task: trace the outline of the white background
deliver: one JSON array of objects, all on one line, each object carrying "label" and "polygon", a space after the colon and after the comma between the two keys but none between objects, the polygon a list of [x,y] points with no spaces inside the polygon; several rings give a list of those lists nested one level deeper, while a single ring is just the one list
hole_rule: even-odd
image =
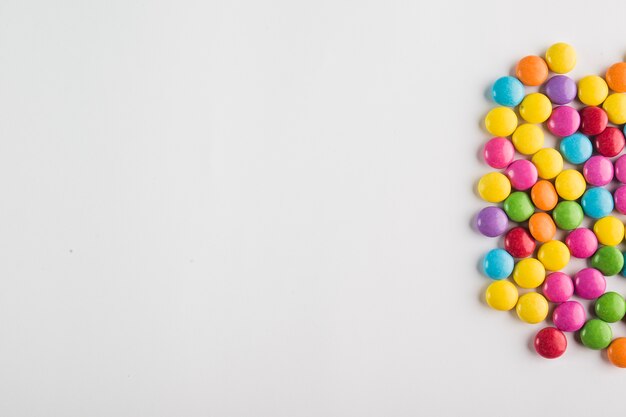
[{"label": "white background", "polygon": [[[477,155],[488,136],[479,123],[491,105],[484,93],[494,79],[508,73],[520,56],[543,53],[552,42],[567,41],[576,47],[580,58],[574,77],[602,72],[626,53],[626,2],[531,2],[341,1],[85,1],[1,0],[0,13],[0,416],[25,416],[212,416],[519,416],[552,412],[561,415],[607,415],[623,409],[625,371],[610,366],[600,353],[582,348],[570,337],[570,349],[559,361],[542,360],[529,345],[539,327],[521,323],[513,314],[491,311],[481,299],[488,280],[476,269],[481,255],[496,243],[471,231],[471,218],[483,205],[473,192],[477,178],[488,170]],[[613,326],[616,335],[626,336],[624,323]],[[624,277],[609,278],[612,289]]]}]

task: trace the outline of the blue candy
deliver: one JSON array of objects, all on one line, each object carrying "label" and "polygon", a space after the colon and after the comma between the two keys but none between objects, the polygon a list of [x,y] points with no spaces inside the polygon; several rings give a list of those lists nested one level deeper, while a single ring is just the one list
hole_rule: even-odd
[{"label": "blue candy", "polygon": [[589,217],[598,219],[606,216],[610,214],[614,207],[614,202],[613,197],[609,191],[600,187],[595,187],[587,190],[582,196],[581,203],[584,213]]},{"label": "blue candy", "polygon": [[499,280],[506,278],[511,275],[514,267],[514,259],[509,253],[502,249],[493,249],[488,252],[483,261],[483,269],[486,275],[492,279]]},{"label": "blue candy", "polygon": [[588,160],[591,156],[593,151],[593,146],[588,137],[581,133],[575,133],[566,137],[561,140],[560,147],[561,154],[565,157],[566,160],[573,164],[581,164]]},{"label": "blue candy", "polygon": [[491,91],[493,100],[497,103],[503,106],[513,107],[518,105],[521,102],[525,95],[524,86],[517,78],[510,76],[500,77],[493,85]]}]

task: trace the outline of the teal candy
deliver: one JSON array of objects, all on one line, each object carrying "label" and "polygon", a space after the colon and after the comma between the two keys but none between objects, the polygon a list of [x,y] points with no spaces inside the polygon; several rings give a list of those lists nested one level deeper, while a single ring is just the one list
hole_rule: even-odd
[{"label": "teal candy", "polygon": [[593,146],[588,137],[581,133],[575,133],[562,139],[560,145],[560,149],[561,153],[566,160],[573,164],[581,164],[587,161],[592,156]]},{"label": "teal candy", "polygon": [[497,103],[503,106],[513,107],[518,105],[521,102],[525,95],[524,86],[517,78],[510,76],[505,76],[500,78],[493,84],[491,92],[493,100]]},{"label": "teal candy", "polygon": [[581,203],[584,213],[589,217],[597,219],[607,216],[613,211],[614,205],[613,197],[607,189],[599,187],[589,189],[582,195]]},{"label": "teal candy", "polygon": [[496,280],[500,280],[506,278],[511,275],[514,267],[514,259],[509,253],[502,249],[493,249],[488,252],[483,261],[483,270],[488,277]]}]

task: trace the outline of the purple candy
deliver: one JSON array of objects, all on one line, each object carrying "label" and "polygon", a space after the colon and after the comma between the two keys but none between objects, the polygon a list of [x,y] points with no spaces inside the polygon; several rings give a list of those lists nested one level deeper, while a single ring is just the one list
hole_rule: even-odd
[{"label": "purple candy", "polygon": [[622,183],[626,183],[626,155],[622,155],[616,160],[614,164],[615,178]]},{"label": "purple candy", "polygon": [[606,279],[599,270],[592,268],[585,268],[575,274],[574,279],[575,292],[580,297],[584,299],[591,300],[596,298],[603,294],[606,288]]},{"label": "purple candy", "polygon": [[557,75],[549,79],[545,87],[545,91],[550,100],[555,104],[561,105],[569,103],[575,99],[577,94],[577,88],[574,80],[564,75]]},{"label": "purple candy", "polygon": [[508,218],[505,212],[500,207],[491,206],[482,209],[478,214],[476,220],[476,224],[479,231],[484,235],[490,237],[494,237],[502,235],[507,230],[508,224]]},{"label": "purple candy", "polygon": [[579,330],[584,325],[586,318],[585,308],[577,301],[567,301],[555,307],[553,314],[553,322],[558,329],[565,332],[573,332]]},{"label": "purple candy", "polygon": [[580,116],[577,110],[569,106],[561,106],[554,108],[547,122],[547,129],[556,136],[563,137],[569,136],[573,134],[578,130],[580,123]]},{"label": "purple candy", "polygon": [[615,208],[622,214],[626,214],[626,185],[622,185],[615,190],[614,195]]}]

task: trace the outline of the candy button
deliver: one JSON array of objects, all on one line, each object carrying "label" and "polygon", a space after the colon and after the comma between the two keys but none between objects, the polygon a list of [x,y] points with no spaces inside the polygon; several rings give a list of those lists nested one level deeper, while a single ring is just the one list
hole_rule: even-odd
[{"label": "candy button", "polygon": [[[519,112],[521,117],[528,122],[533,123],[542,123],[550,117],[552,110],[552,106],[550,100],[544,95],[540,93],[531,93],[524,98],[519,106]],[[507,135],[499,135],[503,137]],[[609,118],[610,120],[610,113]]]},{"label": "candy button", "polygon": [[516,77],[524,84],[530,86],[537,86],[543,83],[548,78],[548,68],[546,62],[541,57],[535,56],[526,56],[519,61],[516,66]]},{"label": "candy button", "polygon": [[523,98],[525,93],[523,84],[516,78],[511,76],[507,76],[497,79],[492,88],[492,97],[495,102],[500,105],[510,107],[517,106]]},{"label": "candy button", "polygon": [[577,87],[575,81],[568,77],[563,75],[558,75],[549,79],[545,87],[546,94],[553,103],[561,105],[570,103],[576,98],[577,92]]},{"label": "candy button", "polygon": [[616,189],[613,196],[615,207],[620,213],[625,214],[626,214],[626,185],[622,185]]},{"label": "candy button", "polygon": [[506,278],[511,275],[514,267],[514,262],[513,258],[509,253],[502,249],[497,248],[489,251],[486,255],[483,261],[483,270],[488,277],[496,280],[500,280]]},{"label": "candy button", "polygon": [[517,222],[527,221],[534,212],[534,207],[530,199],[526,193],[519,191],[517,191],[510,194],[503,203],[503,208],[510,220]]},{"label": "candy button", "polygon": [[606,279],[599,270],[592,268],[586,268],[577,272],[574,277],[574,285],[576,294],[583,299],[592,300],[602,295],[606,289]]},{"label": "candy button", "polygon": [[546,274],[543,264],[534,258],[529,258],[521,260],[517,263],[513,271],[513,280],[522,288],[530,289],[531,288],[536,288],[541,285],[544,281]]},{"label": "candy button", "polygon": [[615,178],[622,183],[626,183],[626,155],[622,155],[616,160],[614,164],[614,168]]},{"label": "candy button", "polygon": [[606,73],[606,80],[609,87],[613,90],[617,92],[626,92],[626,63],[622,62],[618,62],[610,66]]},{"label": "candy button", "polygon": [[598,242],[596,236],[590,229],[584,228],[578,228],[571,231],[566,238],[565,242],[569,249],[571,256],[582,259],[591,257],[596,251],[598,246]]},{"label": "candy button", "polygon": [[484,235],[490,237],[494,237],[502,235],[506,230],[508,226],[508,218],[505,212],[499,207],[490,206],[482,209],[477,215],[476,222],[477,229]]},{"label": "candy button", "polygon": [[554,239],[556,232],[556,226],[553,220],[548,213],[535,213],[530,217],[529,222],[529,230],[534,239],[540,242],[544,243],[550,240]]},{"label": "candy button", "polygon": [[626,123],[626,95],[622,93],[615,93],[609,95],[602,105],[603,109],[606,111],[608,118],[611,123],[618,124],[622,124]]},{"label": "candy button", "polygon": [[594,136],[600,134],[606,128],[608,121],[608,117],[605,111],[598,107],[584,107],[580,112],[580,128],[581,132],[585,135],[590,135]]},{"label": "candy button", "polygon": [[585,324],[586,314],[584,308],[578,301],[567,301],[555,307],[553,314],[553,322],[558,329],[565,332],[573,332],[578,330]]},{"label": "candy button", "polygon": [[567,340],[565,335],[559,330],[553,327],[546,327],[539,331],[535,337],[534,342],[534,346],[537,353],[541,356],[547,359],[554,359],[563,355],[567,348]]},{"label": "candy button", "polygon": [[485,294],[486,302],[491,308],[502,311],[507,311],[514,308],[518,300],[518,291],[514,284],[505,280],[496,281],[489,285]]},{"label": "candy button", "polygon": [[500,137],[496,137],[489,140],[485,145],[483,151],[484,161],[490,166],[497,169],[501,169],[507,167],[513,160],[515,152],[514,146],[508,139]]},{"label": "candy button", "polygon": [[566,200],[575,200],[581,197],[587,187],[583,175],[578,171],[573,169],[569,169],[561,172],[557,177],[555,181],[555,187],[559,196]]},{"label": "candy button", "polygon": [[583,209],[576,201],[562,201],[554,208],[552,215],[555,222],[559,229],[566,230],[572,230],[580,226],[584,217]]},{"label": "candy button", "polygon": [[553,272],[546,277],[543,285],[542,292],[547,299],[552,302],[559,303],[567,301],[574,294],[574,285],[571,278],[567,275],[561,272]]},{"label": "candy button", "polygon": [[535,292],[527,293],[519,297],[516,309],[517,314],[520,319],[526,323],[535,324],[541,322],[547,317],[549,308],[547,300],[542,295]]},{"label": "candy button", "polygon": [[583,174],[587,182],[592,185],[598,186],[602,186],[610,183],[613,178],[614,170],[612,162],[606,157],[596,155],[598,156],[593,156],[585,162],[583,169]]},{"label": "candy button", "polygon": [[595,147],[600,154],[607,157],[613,157],[619,154],[622,150],[624,148],[625,142],[624,134],[618,129],[614,127],[607,127],[604,131],[595,137]]},{"label": "candy button", "polygon": [[543,147],[544,141],[544,134],[542,129],[537,125],[529,124],[525,123],[518,126],[512,136],[512,141],[516,150],[522,154],[531,155],[537,152]]},{"label": "candy button", "polygon": [[608,87],[606,82],[601,77],[594,75],[586,76],[581,79],[578,84],[578,97],[581,102],[589,106],[597,106],[603,103],[608,95]]},{"label": "candy button", "polygon": [[559,106],[552,110],[552,112],[547,122],[547,127],[550,132],[556,136],[565,137],[573,134],[578,130],[580,123],[580,115],[575,109],[569,106]]},{"label": "candy button", "polygon": [[570,254],[568,248],[563,242],[556,240],[552,240],[541,245],[538,252],[537,257],[547,270],[556,271],[563,269],[568,263],[570,258]]},{"label": "candy button", "polygon": [[596,315],[601,319],[607,322],[612,323],[616,322],[622,319],[626,313],[626,303],[623,297],[619,294],[615,292],[607,292],[598,298],[594,307]]},{"label": "candy button", "polygon": [[564,157],[572,164],[580,164],[585,162],[591,157],[593,150],[593,146],[590,140],[584,135],[580,133],[575,133],[562,139],[560,145],[560,150]]},{"label": "candy button", "polygon": [[595,319],[590,319],[582,328],[580,334],[581,341],[586,347],[597,350],[604,349],[610,345],[612,337],[612,330],[608,324],[601,320]]},{"label": "candy button", "polygon": [[507,107],[496,107],[487,114],[485,118],[485,126],[488,132],[489,132],[495,136],[505,137],[511,135],[515,130],[517,126],[517,117],[513,110]]},{"label": "candy button", "polygon": [[541,210],[548,211],[552,210],[556,205],[558,201],[558,196],[554,187],[550,181],[544,180],[540,180],[532,187],[531,192],[531,199],[535,206]]},{"label": "candy button", "polygon": [[484,175],[480,180],[478,184],[478,194],[486,201],[496,203],[503,201],[509,196],[511,189],[511,185],[509,179],[504,174],[497,172],[492,172]]},{"label": "candy button", "polygon": [[515,258],[524,258],[532,255],[536,245],[534,240],[528,231],[522,227],[514,227],[505,235],[504,244],[505,250]]},{"label": "candy button", "polygon": [[618,274],[622,269],[624,265],[624,258],[621,252],[616,248],[612,246],[605,246],[598,249],[591,259],[591,266],[599,270],[604,276],[612,276]]},{"label": "candy button", "polygon": [[599,219],[594,225],[593,229],[599,242],[604,245],[611,246],[616,246],[624,239],[624,224],[618,219],[612,216],[606,216],[606,217]]},{"label": "candy button", "polygon": [[556,43],[549,47],[546,53],[546,62],[550,70],[559,74],[563,74],[572,70],[576,64],[576,53],[573,47],[568,44],[560,42],[561,43]]},{"label": "candy button", "polygon": [[526,190],[532,187],[537,181],[538,176],[537,169],[533,163],[524,159],[517,160],[510,164],[505,173],[509,179],[512,187],[517,190]]},{"label": "candy button", "polygon": [[609,191],[603,188],[590,188],[582,195],[581,203],[584,213],[589,217],[597,219],[607,216],[612,212],[614,205],[613,197]]},{"label": "candy button", "polygon": [[563,159],[560,153],[556,149],[548,148],[544,148],[535,153],[532,158],[532,163],[536,166],[539,177],[545,179],[551,179],[557,176],[563,170]]},{"label": "candy button", "polygon": [[621,368],[626,368],[626,338],[621,337],[615,339],[609,346],[607,350],[607,355],[610,362],[614,365]]}]

